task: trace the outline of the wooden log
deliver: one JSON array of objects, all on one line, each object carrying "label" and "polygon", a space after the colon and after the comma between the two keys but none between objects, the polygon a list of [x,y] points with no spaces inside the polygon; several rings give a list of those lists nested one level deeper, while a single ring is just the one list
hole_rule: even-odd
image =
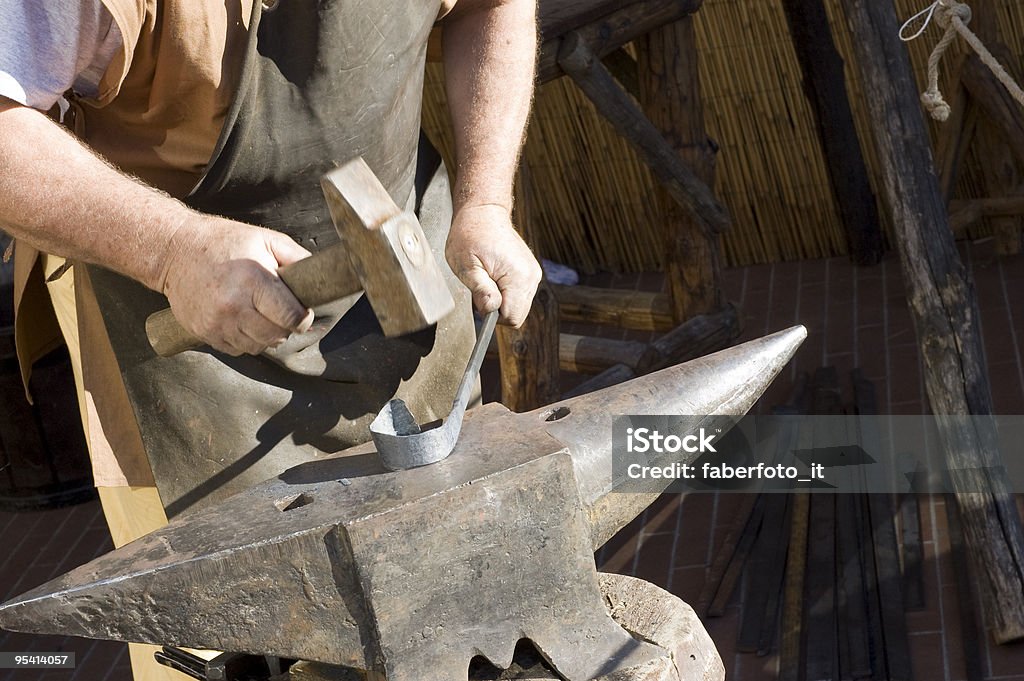
[{"label": "wooden log", "polygon": [[743,333],[738,309],[730,303],[713,313],[697,315],[651,343],[649,351],[637,367],[638,373],[642,375],[674,365],[726,347]]},{"label": "wooden log", "polygon": [[[519,329],[500,325],[497,330],[502,386],[502,402],[510,409],[517,412],[528,411],[553,402],[559,397],[559,364],[558,360],[559,332],[558,304],[546,283],[542,282],[535,297],[528,317]],[[533,202],[527,189],[530,185],[527,166],[521,164],[515,188],[515,222],[528,244],[534,241],[531,220]]]},{"label": "wooden log", "polygon": [[559,364],[561,370],[587,374],[596,374],[617,364],[624,364],[634,369],[644,361],[649,352],[649,344],[636,341],[628,341],[562,333],[559,342]]},{"label": "wooden log", "polygon": [[721,231],[729,225],[729,218],[725,209],[716,199],[707,184],[700,180],[669,146],[656,127],[644,114],[639,107],[617,83],[579,33],[571,32],[565,38],[559,53],[559,63],[591,101],[598,111],[633,148],[651,169],[655,176],[677,201],[688,210],[709,234]]},{"label": "wooden log", "polygon": [[[645,113],[674,153],[708,187],[714,187],[716,145],[709,139],[705,129],[697,48],[693,16],[687,16],[651,32],[638,43],[639,57],[640,101]],[[719,237],[706,232],[698,222],[662,188],[657,194],[664,248],[664,264],[674,321],[678,323],[696,315],[708,313],[721,307],[720,254]]]},{"label": "wooden log", "polygon": [[668,294],[586,286],[565,286],[552,284],[551,288],[559,304],[560,317],[563,321],[590,323],[615,326],[623,328],[652,331],[668,331],[674,327]]},{"label": "wooden log", "polygon": [[[599,585],[610,616],[621,626],[639,639],[652,642],[665,650],[667,654],[645,665],[615,671],[598,677],[593,681],[725,681],[725,668],[712,640],[692,608],[675,596],[648,582],[633,577],[599,573]],[[546,681],[560,678],[550,672],[529,646],[517,646],[512,666],[506,674],[493,667],[475,668],[469,681],[495,681],[512,678],[528,681]],[[383,677],[360,671],[300,660],[279,681],[374,681]],[[423,678],[431,678],[427,670]]]},{"label": "wooden log", "polygon": [[845,231],[851,259],[861,265],[878,264],[882,255],[882,234],[874,196],[859,142],[845,84],[843,61],[835,46],[823,0],[782,0],[793,44],[803,75],[804,92],[815,115],[817,131],[826,163],[831,186]]},{"label": "wooden log", "polygon": [[727,347],[741,332],[737,309],[729,305],[716,314],[696,316],[653,342],[636,368],[620,363],[591,378],[565,394],[563,398],[575,396],[617,384],[643,374],[696,358]]},{"label": "wooden log", "polygon": [[[994,218],[998,220],[1008,220],[1009,229],[1015,229],[1013,225],[1019,226],[1021,216],[1024,216],[1024,196],[1006,196],[1002,197],[950,201],[950,227],[954,234],[960,234],[968,228],[976,223],[984,217]],[[1018,191],[1019,183],[995,182],[993,186],[1002,187],[1006,191]],[[1013,254],[1012,243],[1008,249],[1001,250],[1000,254]],[[1000,223],[996,223],[996,229],[1000,229]],[[1017,233],[1013,232],[1009,239]]]},{"label": "wooden log", "polygon": [[955,246],[932,164],[927,136],[906,51],[897,38],[898,24],[892,3],[863,0],[842,0],[852,36],[881,166],[912,313],[924,363],[925,384],[950,469],[962,471],[955,479],[968,547],[978,565],[979,585],[984,594],[986,622],[996,641],[1004,642],[1024,637],[1024,544],[1019,516],[1001,467],[994,429],[985,427],[983,419],[957,419],[957,415],[990,414],[992,407],[979,335],[977,306]]}]

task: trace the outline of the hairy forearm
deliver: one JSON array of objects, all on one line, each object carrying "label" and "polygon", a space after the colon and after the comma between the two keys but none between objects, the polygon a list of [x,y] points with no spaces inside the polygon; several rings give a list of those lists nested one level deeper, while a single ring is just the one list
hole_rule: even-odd
[{"label": "hairy forearm", "polygon": [[447,94],[455,135],[457,164],[454,197],[456,210],[472,205],[498,205],[510,210],[512,202],[512,187],[532,100],[537,45],[535,0],[459,0],[444,23],[443,39]]},{"label": "hairy forearm", "polygon": [[181,234],[198,215],[176,200],[117,171],[40,112],[0,99],[0,226],[9,233],[47,252],[101,265],[125,274],[156,290],[162,290],[167,255],[176,239],[189,238]]}]

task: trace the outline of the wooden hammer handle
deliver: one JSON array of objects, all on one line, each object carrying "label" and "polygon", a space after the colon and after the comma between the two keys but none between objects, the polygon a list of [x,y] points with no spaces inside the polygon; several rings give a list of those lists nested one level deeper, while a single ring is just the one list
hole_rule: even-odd
[{"label": "wooden hammer handle", "polygon": [[[352,269],[344,247],[340,242],[306,258],[281,268],[276,273],[305,307],[313,308],[362,290],[362,286],[357,275]],[[168,357],[200,346],[205,343],[181,326],[171,309],[167,308],[151,315],[146,322],[146,332],[152,348],[160,357]]]}]

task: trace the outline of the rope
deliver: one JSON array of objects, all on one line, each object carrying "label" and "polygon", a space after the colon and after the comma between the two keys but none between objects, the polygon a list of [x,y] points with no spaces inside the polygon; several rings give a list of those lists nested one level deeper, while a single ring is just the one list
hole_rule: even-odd
[{"label": "rope", "polygon": [[[900,39],[905,42],[911,41],[922,35],[932,19],[946,31],[929,56],[927,71],[928,81],[927,89],[921,94],[921,99],[926,109],[935,120],[944,121],[948,119],[950,112],[950,107],[941,94],[938,84],[938,67],[945,52],[958,34],[966,41],[1020,105],[1024,108],[1024,91],[998,62],[981,41],[966,25],[971,19],[971,10],[967,5],[956,0],[936,0],[933,4],[913,16],[904,23],[899,32]],[[909,28],[923,16],[923,21],[919,29],[911,35],[904,35]]]}]

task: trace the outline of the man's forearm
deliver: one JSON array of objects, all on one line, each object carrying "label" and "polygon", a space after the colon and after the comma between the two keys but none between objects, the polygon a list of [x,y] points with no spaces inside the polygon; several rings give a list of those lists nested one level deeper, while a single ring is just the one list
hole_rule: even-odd
[{"label": "man's forearm", "polygon": [[537,46],[535,0],[459,0],[444,24],[444,60],[449,107],[455,134],[457,167],[454,197],[456,211],[466,206],[493,204],[511,210],[513,182],[531,105]]},{"label": "man's forearm", "polygon": [[103,265],[127,275],[156,290],[161,290],[167,253],[178,231],[193,213],[181,203],[122,174],[107,164],[51,120],[38,111],[0,100],[0,225],[10,234],[48,252]]},{"label": "man's forearm", "polygon": [[307,329],[313,317],[278,278],[276,269],[309,254],[286,235],[193,211],[181,202],[118,171],[38,111],[0,100],[0,226],[12,235],[50,253],[100,265],[122,273],[167,296],[177,318],[186,329],[224,353],[257,353],[284,340],[291,331]]}]

